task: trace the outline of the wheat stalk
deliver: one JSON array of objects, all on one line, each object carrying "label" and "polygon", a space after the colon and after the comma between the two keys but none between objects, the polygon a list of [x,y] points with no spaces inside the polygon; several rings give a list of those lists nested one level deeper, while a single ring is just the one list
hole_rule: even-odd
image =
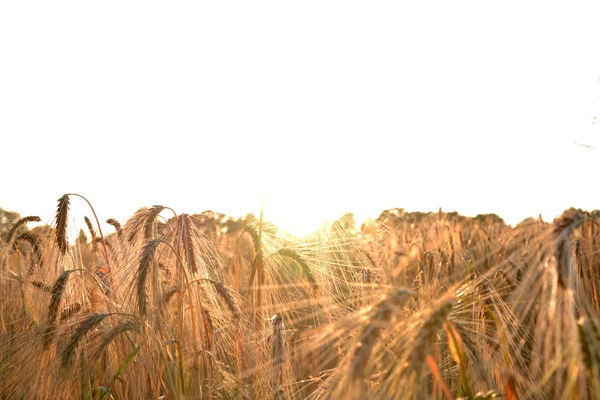
[{"label": "wheat stalk", "polygon": [[42,282],[34,280],[35,281],[31,281],[31,285],[43,291],[48,293],[52,293],[52,286]]},{"label": "wheat stalk", "polygon": [[87,216],[84,216],[84,220],[87,226],[91,236],[91,241],[93,244],[96,240],[96,233],[90,220]]},{"label": "wheat stalk", "polygon": [[583,317],[579,319],[578,324],[579,342],[584,364],[588,372],[590,381],[596,398],[600,398],[600,334],[599,329],[595,321]]},{"label": "wheat stalk", "polygon": [[137,275],[137,296],[139,312],[141,316],[145,315],[147,311],[146,288],[148,274],[154,259],[154,255],[158,246],[163,241],[160,239],[153,239],[146,244],[141,255]]},{"label": "wheat stalk", "polygon": [[367,317],[368,323],[363,329],[354,348],[350,366],[350,377],[355,380],[364,377],[366,366],[369,360],[371,352],[377,339],[381,336],[381,331],[389,326],[394,312],[400,309],[412,296],[412,292],[406,289],[401,288],[391,290],[383,296],[383,297],[373,308]]},{"label": "wheat stalk", "polygon": [[276,314],[271,317],[273,343],[272,344],[272,353],[273,375],[274,389],[275,393],[279,393],[283,392],[284,384],[284,377],[283,370],[285,358],[285,341],[284,334],[285,330],[283,322],[283,318],[280,314]]},{"label": "wheat stalk", "polygon": [[233,315],[237,320],[241,320],[241,311],[238,305],[234,299],[232,295],[232,290],[225,285],[224,283],[213,280],[210,280],[217,292],[221,297]]},{"label": "wheat stalk", "polygon": [[81,304],[77,302],[76,302],[62,309],[60,315],[60,321],[62,322],[66,320],[71,318],[71,317],[79,312],[82,308]]},{"label": "wheat stalk", "polygon": [[112,218],[110,218],[106,220],[106,224],[107,223],[114,227],[116,231],[119,238],[121,239],[123,235],[122,228],[121,224],[116,220]]},{"label": "wheat stalk", "polygon": [[84,336],[111,314],[106,313],[95,313],[89,315],[83,319],[60,352],[59,356],[61,360],[61,364],[63,368],[67,368],[70,364],[75,350],[77,346]]},{"label": "wheat stalk", "polygon": [[125,332],[132,331],[136,332],[140,330],[140,325],[138,321],[127,321],[115,326],[107,331],[98,347],[91,358],[98,360],[104,352],[108,346],[112,343],[117,336]]},{"label": "wheat stalk", "polygon": [[29,222],[40,222],[41,220],[39,216],[30,216],[22,218],[15,223],[10,230],[6,233],[4,238],[6,243],[9,244],[14,235],[18,228],[28,223]]},{"label": "wheat stalk", "polygon": [[289,258],[297,262],[301,266],[303,273],[312,285],[313,291],[318,291],[318,284],[310,268],[303,258],[299,254],[293,250],[288,248],[282,248],[275,254],[285,257]]},{"label": "wheat stalk", "polygon": [[196,273],[198,269],[198,257],[195,246],[194,241],[194,233],[193,224],[190,217],[185,214],[181,214],[178,220],[180,231],[181,245],[184,251],[183,252],[186,263],[192,274]]},{"label": "wheat stalk", "polygon": [[157,216],[167,207],[156,205],[149,208],[140,208],[127,222],[124,229],[128,232],[127,241],[132,244],[136,239],[142,230],[144,234],[143,236],[144,240],[149,240],[155,238],[155,224]]},{"label": "wheat stalk", "polygon": [[55,328],[55,324],[61,299],[69,277],[73,270],[65,271],[57,278],[52,286],[51,294],[51,298],[48,309],[47,324],[43,339],[43,347],[47,348],[52,341]]},{"label": "wheat stalk", "polygon": [[161,300],[160,302],[165,305],[168,304],[173,295],[177,294],[175,293],[180,293],[180,290],[178,286],[172,286],[163,292],[161,296]]},{"label": "wheat stalk", "polygon": [[569,258],[569,252],[570,244],[569,240],[572,232],[585,221],[586,214],[581,210],[572,208],[563,213],[560,217],[554,220],[553,225],[553,232],[555,239],[555,255],[556,259],[559,285],[564,289],[572,287],[573,274],[572,267]]},{"label": "wheat stalk", "polygon": [[29,231],[25,231],[18,236],[13,243],[13,247],[16,248],[19,246],[22,241],[28,242],[32,247],[34,256],[28,269],[28,275],[33,274],[36,264],[39,264],[40,268],[43,265],[42,260],[42,251],[39,238],[36,235]]},{"label": "wheat stalk", "polygon": [[68,216],[70,204],[69,194],[64,195],[58,199],[58,203],[56,215],[56,225],[55,232],[56,242],[61,254],[65,254],[68,248],[67,231]]},{"label": "wheat stalk", "polygon": [[413,350],[409,356],[409,362],[406,370],[409,374],[413,371],[417,371],[418,377],[427,356],[430,352],[432,346],[436,339],[437,333],[447,319],[450,313],[457,302],[456,297],[449,297],[440,301],[432,310],[428,318],[426,318],[411,346]]}]

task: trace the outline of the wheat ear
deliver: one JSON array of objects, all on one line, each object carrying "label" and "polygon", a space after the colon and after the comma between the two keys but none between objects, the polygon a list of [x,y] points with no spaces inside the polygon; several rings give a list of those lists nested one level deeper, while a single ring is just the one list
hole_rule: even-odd
[{"label": "wheat ear", "polygon": [[569,259],[570,239],[571,233],[580,225],[585,221],[586,214],[582,210],[571,208],[563,213],[562,215],[553,221],[553,232],[555,239],[555,255],[557,264],[558,282],[563,289],[567,288],[571,288],[573,277],[572,265]]},{"label": "wheat ear", "polygon": [[39,216],[30,216],[22,218],[16,222],[13,226],[6,234],[5,238],[4,238],[6,243],[9,244],[11,240],[17,230],[20,226],[24,225],[29,222],[40,222],[41,220]]},{"label": "wheat ear", "polygon": [[368,322],[362,331],[353,352],[350,367],[350,375],[352,379],[356,379],[363,378],[366,369],[365,367],[369,359],[376,340],[379,338],[383,329],[389,326],[394,311],[397,311],[411,298],[412,292],[406,289],[401,288],[399,289],[394,289],[385,294],[381,300],[374,307],[368,315]]},{"label": "wheat ear", "polygon": [[48,309],[47,326],[43,339],[43,346],[44,348],[48,347],[52,340],[55,328],[55,324],[61,299],[69,277],[73,270],[67,270],[62,273],[55,281],[52,287],[51,294],[51,298]]},{"label": "wheat ear", "polygon": [[65,194],[60,198],[58,200],[58,204],[56,214],[56,221],[55,236],[57,245],[62,255],[66,253],[68,247],[67,230],[68,215],[69,211],[70,203],[69,195]]},{"label": "wheat ear", "polygon": [[303,273],[312,285],[313,291],[317,292],[318,288],[318,284],[309,266],[301,256],[298,253],[291,249],[286,248],[282,248],[276,253],[282,256],[289,258],[297,262],[301,266]]},{"label": "wheat ear", "polygon": [[80,323],[75,331],[71,336],[65,346],[60,352],[61,364],[63,368],[67,368],[70,364],[76,347],[86,334],[94,328],[107,317],[111,314],[106,313],[95,313],[89,315]]},{"label": "wheat ear", "polygon": [[92,357],[95,360],[99,359],[109,345],[113,342],[116,337],[122,333],[129,331],[139,331],[140,325],[138,321],[127,321],[115,326],[107,332],[104,336],[102,341]]},{"label": "wheat ear", "polygon": [[121,239],[123,235],[122,228],[121,224],[116,220],[112,218],[110,218],[106,220],[106,224],[107,223],[114,227],[116,231],[119,238],[120,239]]},{"label": "wheat ear", "polygon": [[190,217],[185,214],[181,214],[179,219],[179,223],[181,238],[181,245],[184,251],[183,252],[186,263],[189,269],[192,274],[197,272],[198,268],[198,257],[194,243],[193,230],[193,225]]},{"label": "wheat ear", "polygon": [[273,378],[275,394],[283,392],[284,382],[283,368],[284,366],[285,345],[283,317],[279,314],[276,314],[271,317],[272,331],[273,342],[272,347]]},{"label": "wheat ear", "polygon": [[141,316],[145,315],[147,311],[146,290],[147,279],[150,268],[154,259],[154,255],[158,246],[163,241],[160,239],[154,239],[147,243],[142,253],[137,274],[137,289],[138,307]]},{"label": "wheat ear", "polygon": [[408,372],[417,371],[418,377],[427,356],[430,352],[432,346],[436,339],[438,331],[447,319],[450,313],[457,302],[456,297],[448,297],[440,301],[433,309],[428,317],[424,322],[415,339],[412,346],[413,350],[409,357]]}]

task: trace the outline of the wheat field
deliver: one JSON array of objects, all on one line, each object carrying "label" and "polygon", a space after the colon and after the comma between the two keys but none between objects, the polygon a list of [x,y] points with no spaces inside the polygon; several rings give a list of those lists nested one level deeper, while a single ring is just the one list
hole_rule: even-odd
[{"label": "wheat field", "polygon": [[[279,235],[275,225],[251,215],[236,220],[211,211],[189,216],[163,206],[143,207],[124,223],[96,214],[92,206],[82,195],[66,194],[58,200],[55,222],[45,226],[36,215],[12,220],[0,230],[0,399],[494,399],[600,399],[600,213],[570,208],[550,224],[531,217],[512,228],[494,214],[468,218],[455,213],[409,213],[399,208],[383,211],[378,219],[357,227],[349,214],[303,238]],[[89,205],[84,227],[73,227],[70,206],[74,201]],[[100,221],[115,228],[103,233]],[[70,241],[73,228],[80,234]]]}]

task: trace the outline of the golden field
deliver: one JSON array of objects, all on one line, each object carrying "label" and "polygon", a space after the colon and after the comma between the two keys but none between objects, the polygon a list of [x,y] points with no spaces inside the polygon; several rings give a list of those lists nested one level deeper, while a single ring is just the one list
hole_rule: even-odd
[{"label": "golden field", "polygon": [[188,216],[162,206],[144,207],[126,222],[107,221],[114,229],[103,233],[100,222],[111,216],[98,216],[91,207],[77,238],[69,241],[72,217],[69,204],[88,201],[72,193],[59,198],[55,222],[41,226],[38,219],[4,212],[0,227],[0,399],[443,399],[600,399],[600,213],[571,208],[550,223],[531,218],[512,228],[494,214],[467,218],[455,213],[408,213],[401,209],[388,210],[357,228],[350,213],[303,238],[279,235],[274,224],[251,215],[236,220],[214,212]]}]

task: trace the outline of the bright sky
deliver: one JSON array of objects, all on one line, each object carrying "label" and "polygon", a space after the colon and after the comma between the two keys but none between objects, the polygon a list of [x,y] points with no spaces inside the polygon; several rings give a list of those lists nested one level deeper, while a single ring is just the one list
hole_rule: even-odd
[{"label": "bright sky", "polygon": [[97,2],[65,1],[48,2],[10,1],[0,3],[0,207],[51,221],[59,197],[68,191],[83,194],[91,201],[102,220],[113,217],[122,221],[142,206],[161,204],[189,214],[209,209],[235,216],[259,212],[264,195],[265,217],[291,232],[304,233],[319,225],[323,218],[339,218],[345,211],[354,212],[359,220],[393,207],[424,211],[441,209],[469,215],[495,212],[511,224],[539,213],[548,221],[568,207],[600,208],[600,123],[592,124],[600,112],[600,6],[597,2],[479,1],[358,2],[354,1],[140,2],[118,0]]}]

